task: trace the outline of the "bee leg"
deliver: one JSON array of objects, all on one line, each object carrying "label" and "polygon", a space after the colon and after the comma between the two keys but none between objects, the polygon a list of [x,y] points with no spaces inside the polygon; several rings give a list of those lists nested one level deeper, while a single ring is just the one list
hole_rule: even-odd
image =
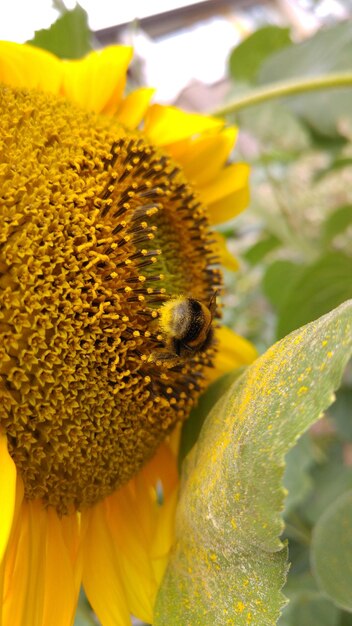
[{"label": "bee leg", "polygon": [[194,352],[194,347],[191,346],[186,343],[180,342],[180,346],[182,346],[182,348],[190,352]]},{"label": "bee leg", "polygon": [[179,339],[175,339],[174,337],[173,341],[173,345],[174,351],[177,356],[180,356],[181,352],[182,343]]}]

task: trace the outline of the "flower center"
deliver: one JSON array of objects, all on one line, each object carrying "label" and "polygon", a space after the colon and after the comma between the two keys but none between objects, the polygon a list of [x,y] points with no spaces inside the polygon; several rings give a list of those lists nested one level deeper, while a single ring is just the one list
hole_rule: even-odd
[{"label": "flower center", "polygon": [[207,304],[221,279],[214,262],[206,212],[176,164],[138,132],[130,133],[110,118],[83,112],[64,100],[39,93],[1,88],[0,125],[2,142],[0,158],[1,201],[0,264],[0,330],[1,342],[0,425],[7,435],[10,452],[23,479],[27,498],[39,497],[62,513],[94,503],[134,476],[177,422],[186,418],[203,385],[204,370],[211,365],[213,347],[169,368],[151,356],[165,349],[165,339],[160,332],[158,309],[168,297],[185,293]]}]

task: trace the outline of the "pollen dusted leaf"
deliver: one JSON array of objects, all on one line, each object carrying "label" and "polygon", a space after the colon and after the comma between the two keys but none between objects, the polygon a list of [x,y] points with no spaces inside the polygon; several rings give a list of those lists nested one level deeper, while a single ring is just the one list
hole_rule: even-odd
[{"label": "pollen dusted leaf", "polygon": [[346,363],[352,351],[352,304],[351,300],[322,318],[296,331],[276,344],[249,367],[223,398],[214,407],[206,420],[197,443],[186,459],[176,522],[176,543],[157,599],[154,626],[216,625],[230,624],[238,626],[271,626],[275,624],[285,600],[281,592],[287,571],[286,550],[279,538],[282,528],[284,456],[302,432],[319,417],[321,413],[332,401]]},{"label": "pollen dusted leaf", "polygon": [[200,397],[196,406],[191,411],[189,417],[183,424],[181,435],[178,461],[180,468],[183,461],[196,442],[207,415],[215,404],[225,393],[230,387],[239,377],[242,373],[244,368],[238,368],[225,374],[212,383],[205,392]]}]

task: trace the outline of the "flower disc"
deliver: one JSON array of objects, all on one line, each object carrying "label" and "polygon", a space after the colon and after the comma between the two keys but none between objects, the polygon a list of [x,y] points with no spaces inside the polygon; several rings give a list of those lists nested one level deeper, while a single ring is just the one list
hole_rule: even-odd
[{"label": "flower disc", "polygon": [[207,303],[220,279],[218,271],[212,268],[214,261],[206,210],[176,163],[149,142],[142,132],[129,132],[112,119],[83,112],[65,100],[35,92],[18,91],[3,87],[0,92],[1,157],[0,310],[1,359],[0,424],[7,436],[11,454],[22,477],[27,499],[39,497],[62,513],[96,502],[134,475],[178,421],[186,418],[201,388],[205,369],[210,366],[213,348],[171,368],[164,367],[154,357],[165,348],[158,322],[158,309],[166,298],[184,293]]}]

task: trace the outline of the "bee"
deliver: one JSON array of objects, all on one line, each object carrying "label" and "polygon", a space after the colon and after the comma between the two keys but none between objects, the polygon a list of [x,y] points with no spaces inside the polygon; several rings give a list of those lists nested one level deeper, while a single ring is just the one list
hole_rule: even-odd
[{"label": "bee", "polygon": [[172,367],[180,361],[189,359],[196,354],[205,350],[210,346],[213,340],[213,329],[212,324],[216,309],[216,291],[207,306],[198,300],[190,297],[182,296],[175,297],[165,302],[159,311],[159,323],[165,344],[166,351],[154,356],[153,360],[159,360],[165,363],[168,367]]}]

